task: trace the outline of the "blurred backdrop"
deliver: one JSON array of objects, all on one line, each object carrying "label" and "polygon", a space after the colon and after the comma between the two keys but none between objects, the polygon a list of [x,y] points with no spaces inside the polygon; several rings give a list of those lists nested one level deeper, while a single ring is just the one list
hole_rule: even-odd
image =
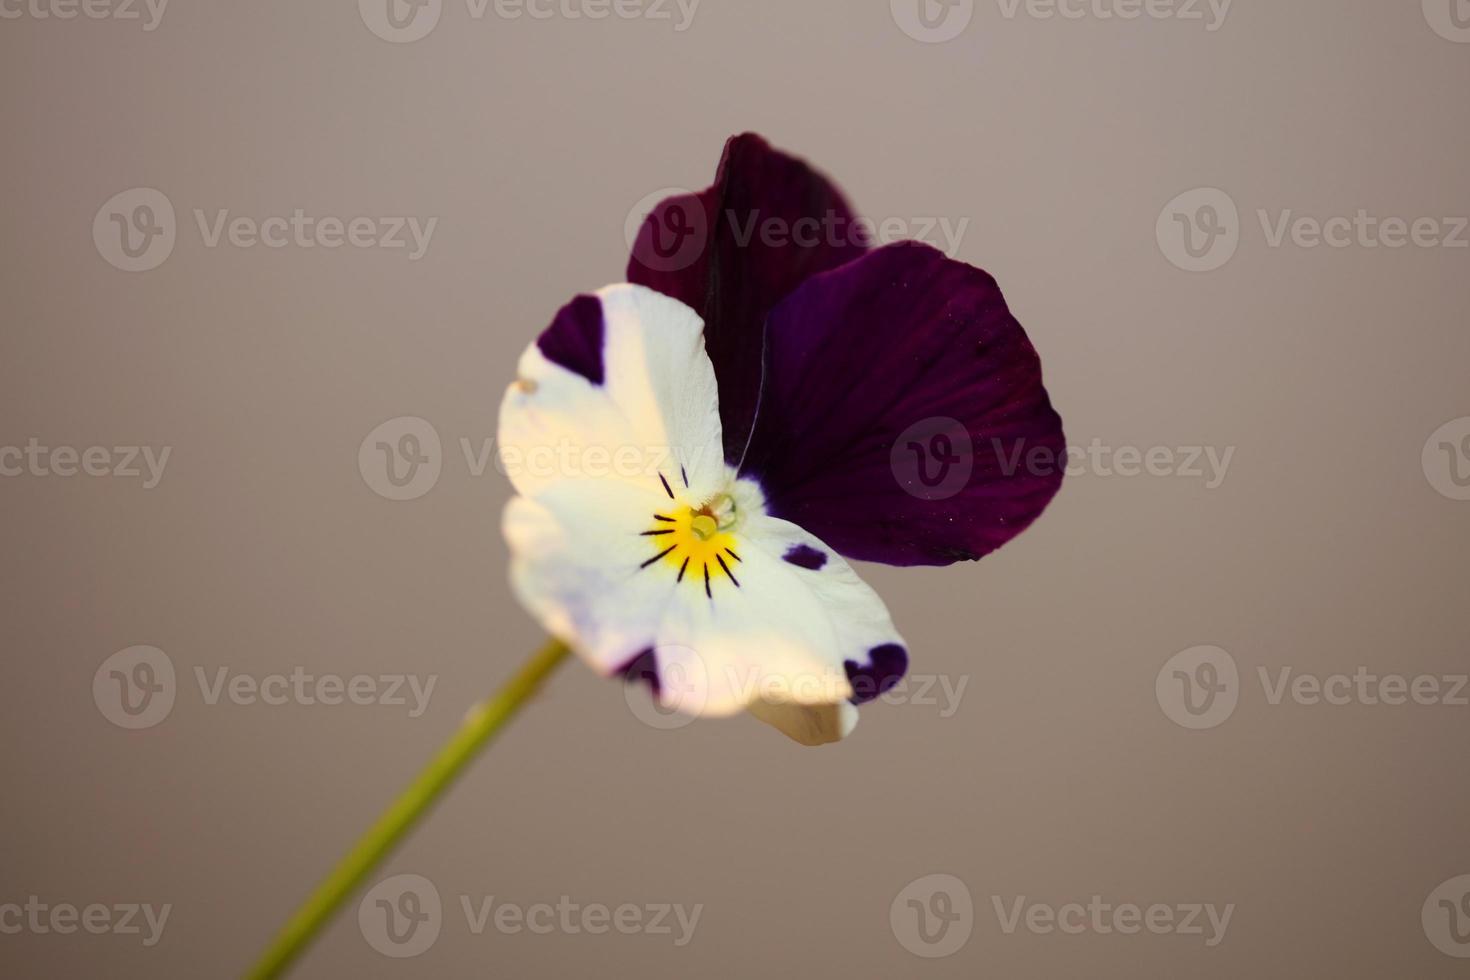
[{"label": "blurred backdrop", "polygon": [[[706,186],[726,136],[752,129],[830,172],[886,236],[919,237],[995,275],[1038,348],[1073,451],[1073,472],[1038,525],[982,563],[946,569],[865,568],[912,647],[912,672],[841,745],[806,751],[750,718],[679,725],[577,664],[567,666],[301,963],[299,977],[860,977],[1460,977],[1470,956],[1470,697],[1464,618],[1470,543],[1469,8],[1465,1],[1209,0],[337,0],[331,3],[0,0],[0,576],[4,653],[0,827],[0,972],[15,977],[189,978],[238,975],[347,844],[542,636],[509,594],[498,517],[509,487],[494,465],[495,410],[519,352],[568,297],[622,279],[629,227],[663,190]],[[390,479],[377,442],[417,447],[422,469]]]}]

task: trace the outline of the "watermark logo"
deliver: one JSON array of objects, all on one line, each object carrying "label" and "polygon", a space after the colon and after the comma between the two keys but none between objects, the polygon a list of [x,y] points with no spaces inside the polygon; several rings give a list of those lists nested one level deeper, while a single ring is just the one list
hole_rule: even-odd
[{"label": "watermark logo", "polygon": [[673,644],[665,644],[656,647],[629,670],[624,687],[624,695],[630,711],[643,723],[657,730],[673,730],[685,727],[703,714],[707,703],[710,677],[703,660],[692,648]]},{"label": "watermark logo", "polygon": [[1470,43],[1470,0],[1422,0],[1422,4],[1424,15],[1431,28],[1440,36],[1448,40],[1459,43]]},{"label": "watermark logo", "polygon": [[1160,213],[1156,225],[1156,238],[1163,255],[1178,268],[1192,272],[1209,272],[1221,268],[1233,258],[1239,246],[1241,228],[1238,209],[1230,195],[1220,189],[1205,187],[1184,192],[1169,202]]},{"label": "watermark logo", "polygon": [[1470,958],[1470,875],[1462,875],[1444,882],[1429,895],[1422,908],[1422,923],[1426,936],[1434,947],[1446,955],[1457,958]]},{"label": "watermark logo", "polygon": [[121,728],[136,730],[150,728],[162,722],[172,712],[177,692],[176,675],[171,659],[158,647],[139,645],[120,650],[104,660],[94,675],[92,689],[94,701],[104,718]]},{"label": "watermark logo", "polygon": [[890,0],[891,14],[898,27],[909,37],[919,42],[934,44],[952,40],[964,32],[973,18],[975,5],[974,0]]},{"label": "watermark logo", "polygon": [[402,416],[383,422],[367,435],[360,445],[358,458],[359,470],[364,482],[372,491],[389,500],[400,501],[414,500],[427,494],[436,484],[442,472],[443,454],[439,434],[432,424],[420,417]]},{"label": "watermark logo", "polygon": [[1195,730],[1211,729],[1225,723],[1235,711],[1240,697],[1240,680],[1237,664],[1229,653],[1217,646],[1198,646],[1177,653],[1166,662],[1156,676],[1156,697],[1163,712],[1171,720],[1182,727]]},{"label": "watermark logo", "polygon": [[625,219],[624,238],[635,260],[653,271],[672,272],[689,268],[703,255],[709,236],[708,220],[705,209],[693,192],[683,188],[665,188],[647,195],[634,205]]},{"label": "watermark logo", "polygon": [[122,191],[109,198],[96,213],[93,224],[93,241],[100,255],[111,265],[125,272],[142,272],[157,268],[169,257],[175,246],[177,231],[175,211],[168,197],[154,188],[138,187]]},{"label": "watermark logo", "polygon": [[421,39],[429,34],[436,26],[442,13],[443,0],[358,0],[359,11],[363,22],[372,33],[383,40],[394,43],[410,43]]},{"label": "watermark logo", "polygon": [[1459,501],[1470,500],[1470,417],[1462,417],[1446,423],[1434,432],[1426,442],[1422,454],[1423,470],[1432,488],[1446,498]]},{"label": "watermark logo", "polygon": [[442,926],[443,913],[440,895],[434,884],[428,878],[415,874],[399,874],[381,881],[365,894],[358,908],[358,922],[361,933],[370,946],[383,955],[395,958],[411,958],[422,954],[437,942]]},{"label": "watermark logo", "polygon": [[934,959],[948,957],[962,949],[970,939],[974,925],[974,907],[971,892],[962,880],[950,874],[930,874],[915,880],[903,888],[890,905],[890,926],[895,937],[905,949],[919,957]]},{"label": "watermark logo", "polygon": [[931,501],[948,499],[961,492],[969,482],[974,466],[974,445],[964,424],[950,417],[931,417],[909,426],[895,441],[890,451],[891,470],[900,487],[916,498]]}]

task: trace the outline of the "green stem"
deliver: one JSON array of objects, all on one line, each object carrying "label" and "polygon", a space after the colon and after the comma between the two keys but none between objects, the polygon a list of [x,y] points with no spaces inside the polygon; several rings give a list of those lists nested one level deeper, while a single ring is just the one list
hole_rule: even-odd
[{"label": "green stem", "polygon": [[475,757],[537,689],[566,656],[569,648],[555,639],[538,651],[498,693],[474,707],[456,733],[405,791],[390,806],[298,910],[248,975],[249,980],[269,980],[282,976],[345,901],[436,802]]}]

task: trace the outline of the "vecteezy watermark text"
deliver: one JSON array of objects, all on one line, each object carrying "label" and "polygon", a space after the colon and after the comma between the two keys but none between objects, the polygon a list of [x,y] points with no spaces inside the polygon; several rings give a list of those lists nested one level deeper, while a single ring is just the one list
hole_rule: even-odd
[{"label": "vecteezy watermark text", "polygon": [[1010,936],[1022,928],[1035,935],[1065,934],[1138,935],[1142,933],[1201,937],[1206,947],[1213,948],[1223,942],[1235,911],[1233,902],[1220,907],[1212,903],[1155,903],[1147,905],[1108,902],[1100,895],[1094,895],[1086,902],[1070,902],[1057,906],[1030,900],[1025,896],[1006,897],[992,896],[992,904],[1002,932]]},{"label": "vecteezy watermark text", "polygon": [[[438,675],[317,673],[298,666],[288,671],[259,675],[235,671],[223,665],[209,669],[196,665],[192,671],[202,704],[213,707],[225,703],[241,707],[324,706],[371,706],[408,709],[409,718],[419,718],[427,710],[438,679]],[[146,729],[161,723],[173,710],[179,691],[178,676],[171,658],[158,647],[142,645],[122,649],[106,659],[93,674],[93,699],[100,713],[113,724],[128,729]]]},{"label": "vecteezy watermark text", "polygon": [[337,706],[346,704],[362,706],[407,706],[409,718],[419,718],[427,708],[438,678],[435,674],[423,678],[414,674],[353,675],[349,677],[331,673],[317,674],[298,666],[287,673],[275,673],[262,676],[233,672],[227,667],[216,667],[211,675],[202,667],[195,666],[193,672],[204,703],[213,706],[224,700],[239,706],[264,705]]},{"label": "vecteezy watermark text", "polygon": [[[919,241],[938,248],[951,258],[957,257],[971,222],[968,217],[922,216],[897,216],[875,219],[854,216],[833,209],[795,219],[757,209],[749,210],[727,209],[716,216],[728,230],[730,244],[739,249],[789,250],[793,252],[823,248],[870,248],[906,240]],[[713,231],[711,218],[700,201],[687,189],[670,187],[643,196],[626,215],[623,229],[625,242],[638,262],[655,271],[671,272],[689,268],[704,255]]]},{"label": "vecteezy watermark text", "polygon": [[7,20],[28,19],[69,21],[81,18],[93,20],[140,21],[143,32],[152,32],[159,26],[170,0],[0,0],[0,19]]},{"label": "vecteezy watermark text", "polygon": [[[1454,250],[1470,248],[1470,217],[1449,215],[1385,216],[1360,207],[1352,213],[1322,217],[1302,214],[1291,208],[1260,209],[1255,212],[1266,247],[1277,250],[1290,247],[1303,250],[1330,249],[1396,250],[1405,248]],[[1233,258],[1242,243],[1244,228],[1236,202],[1226,191],[1204,186],[1179,194],[1164,207],[1156,222],[1156,237],[1161,252],[1174,266],[1190,272],[1210,272],[1221,268]]]},{"label": "vecteezy watermark text", "polygon": [[173,905],[168,902],[157,907],[150,903],[89,903],[81,906],[68,902],[50,903],[35,895],[30,895],[24,903],[14,902],[0,904],[0,934],[69,935],[80,931],[95,935],[140,936],[143,947],[154,947],[161,939]]},{"label": "vecteezy watermark text", "polygon": [[[375,249],[406,252],[408,260],[416,261],[426,254],[439,221],[438,217],[357,215],[348,217],[315,215],[298,206],[286,214],[256,216],[235,214],[229,208],[192,209],[193,222],[203,247],[214,250],[223,246],[240,249]],[[98,209],[93,222],[93,241],[100,255],[110,264],[123,271],[140,272],[158,268],[173,253],[180,230],[172,201],[157,188],[135,187],[116,193]]]},{"label": "vecteezy watermark text", "polygon": [[990,438],[977,443],[963,423],[949,417],[931,417],[909,427],[895,439],[890,451],[890,466],[895,479],[906,492],[925,500],[944,500],[966,489],[981,457],[1007,478],[1020,474],[1043,478],[1055,476],[1133,479],[1143,477],[1201,480],[1208,491],[1219,488],[1226,479],[1237,448],[1233,446],[1112,446],[1095,437],[1087,446],[1059,446],[1016,439]]},{"label": "vecteezy watermark text", "polygon": [[35,437],[30,437],[23,446],[14,445],[0,446],[0,477],[64,478],[82,476],[95,478],[142,479],[142,489],[149,490],[156,488],[162,479],[172,451],[172,446],[91,446],[79,448],[71,445],[47,446]]},{"label": "vecteezy watermark text", "polygon": [[733,210],[726,211],[733,243],[739,248],[750,248],[753,242],[770,249],[792,247],[800,249],[855,247],[871,248],[906,240],[922,241],[939,247],[952,258],[957,254],[970,224],[970,218],[951,219],[937,216],[902,218],[893,217],[876,220],[849,216],[829,209],[822,217],[810,216],[791,221],[777,216],[764,215],[757,209],[744,216]]},{"label": "vecteezy watermark text", "polygon": [[[1001,934],[1008,936],[1024,931],[1037,936],[1087,934],[1133,936],[1142,935],[1198,937],[1207,948],[1217,947],[1225,940],[1236,909],[1235,903],[1142,903],[1113,901],[1095,893],[1087,899],[1056,904],[1034,900],[1024,895],[992,895],[989,900]],[[975,924],[975,903],[965,882],[950,874],[929,874],[915,880],[901,890],[890,905],[890,925],[897,940],[909,951],[923,958],[942,958],[958,952],[968,942]]]},{"label": "vecteezy watermark text", "polygon": [[1002,474],[1009,477],[1021,472],[1035,476],[1050,476],[1059,472],[1070,477],[1088,475],[1104,478],[1164,477],[1203,480],[1206,489],[1215,490],[1224,483],[1237,447],[1191,446],[1111,447],[1095,437],[1085,449],[1079,446],[1068,446],[1060,454],[1046,446],[1026,446],[1024,439],[1008,444],[999,439],[991,439],[991,449],[999,461]]},{"label": "vecteezy watermark text", "polygon": [[[1274,707],[1290,704],[1306,707],[1384,706],[1470,708],[1470,674],[1422,674],[1380,673],[1363,664],[1344,672],[1321,673],[1301,672],[1289,665],[1274,667],[1258,666],[1254,674],[1265,704]],[[1182,727],[1199,730],[1219,727],[1232,716],[1243,696],[1241,675],[1234,657],[1218,646],[1196,646],[1171,656],[1156,676],[1156,698],[1165,715]]]},{"label": "vecteezy watermark text", "polygon": [[[773,673],[735,664],[710,665],[695,650],[675,645],[661,645],[652,649],[657,666],[630,675],[623,691],[631,713],[646,725],[663,731],[683,728],[705,713],[711,689],[734,693],[736,700],[747,704],[759,701],[782,703],[832,704],[854,698],[860,703],[880,701],[890,705],[932,710],[941,719],[951,718],[959,711],[971,677],[907,672],[902,678],[880,677],[860,672],[850,678],[845,671],[825,673]],[[646,697],[638,680],[652,681],[657,672],[657,698]]]},{"label": "vecteezy watermark text", "polygon": [[[671,23],[674,34],[688,31],[702,0],[465,0],[466,13],[472,21],[481,21],[489,14],[502,21],[599,21],[614,20]],[[443,14],[444,0],[358,0],[359,12],[364,25],[377,37],[393,43],[409,43],[420,40],[433,31]]]},{"label": "vecteezy watermark text", "polygon": [[407,258],[415,262],[426,253],[439,219],[432,216],[423,221],[415,216],[354,217],[346,219],[330,216],[320,218],[308,215],[302,208],[296,208],[287,216],[270,216],[263,218],[231,215],[229,209],[216,209],[211,216],[201,209],[194,209],[193,213],[205,248],[217,248],[223,241],[236,248],[252,248],[258,245],[273,249],[288,247],[333,249],[345,246],[356,248],[408,249]]},{"label": "vecteezy watermark text", "polygon": [[[1223,27],[1234,0],[994,0],[997,11],[1008,22],[1023,17],[1037,21],[1175,21],[1203,26],[1206,32],[1213,33]],[[912,39],[926,43],[942,43],[959,37],[969,26],[975,14],[976,0],[890,0],[890,11],[897,26]]]},{"label": "vecteezy watermark text", "polygon": [[[497,443],[493,437],[460,437],[457,442],[466,475],[478,479],[492,472],[515,479],[524,477],[531,479],[632,479],[640,477],[656,480],[660,473],[678,473],[680,466],[695,467],[701,462],[698,452],[680,451],[668,445],[611,445],[578,443],[566,438],[530,446]],[[435,426],[418,416],[399,416],[375,426],[358,446],[358,467],[364,483],[375,493],[389,500],[406,501],[425,496],[437,483],[446,465],[444,445]]]},{"label": "vecteezy watermark text", "polygon": [[1223,27],[1234,0],[995,0],[1005,20],[1014,20],[1023,14],[1030,19],[1043,21],[1057,19],[1073,21],[1088,20],[1106,21],[1167,20],[1201,24],[1206,32],[1213,33]]},{"label": "vecteezy watermark text", "polygon": [[[481,936],[490,930],[503,935],[644,935],[668,938],[675,947],[684,947],[692,940],[704,909],[703,903],[690,906],[680,903],[621,903],[583,902],[563,894],[554,902],[540,901],[521,904],[491,895],[460,894],[458,903],[466,930],[471,936]],[[389,957],[406,958],[423,954],[437,941],[447,918],[440,893],[432,880],[417,874],[398,874],[382,880],[365,894],[358,907],[359,930],[372,948]]]}]

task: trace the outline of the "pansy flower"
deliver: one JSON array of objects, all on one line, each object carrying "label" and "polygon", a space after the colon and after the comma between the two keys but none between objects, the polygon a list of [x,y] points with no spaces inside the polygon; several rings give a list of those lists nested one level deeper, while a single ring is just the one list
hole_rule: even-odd
[{"label": "pansy flower", "polygon": [[254,980],[277,979],[572,650],[602,675],[647,681],[661,705],[692,715],[733,715],[745,709],[805,745],[833,742],[853,731],[858,705],[890,690],[907,670],[909,652],[882,601],[847,559],[911,566],[979,559],[1035,521],[1059,488],[1064,434],[1042,383],[1039,359],[990,275],[910,241],[877,248],[836,187],[804,163],[747,134],[729,141],[713,187],[660,202],[640,228],[625,282],[573,298],[523,354],[502,403],[498,438],[502,464],[517,491],[503,513],[514,591],[553,637],[502,688],[469,711],[459,729],[290,918],[248,975]]},{"label": "pansy flower", "polygon": [[[659,203],[641,227],[624,282],[571,300],[524,353],[501,407],[499,447],[516,492],[504,514],[513,588],[530,613],[601,675],[645,679],[660,702],[676,710],[718,717],[747,710],[805,745],[835,741],[853,730],[859,705],[891,689],[908,668],[909,652],[880,597],[858,576],[848,559],[913,567],[979,559],[1034,522],[1059,488],[1060,468],[1017,465],[1019,459],[1056,458],[1065,450],[1061,423],[1042,384],[1039,358],[990,275],[914,241],[874,248],[838,188],[806,164],[746,134],[729,141],[713,187]],[[961,484],[930,494],[898,460],[911,451],[922,464],[964,464]],[[914,429],[934,435],[906,444]]]}]

